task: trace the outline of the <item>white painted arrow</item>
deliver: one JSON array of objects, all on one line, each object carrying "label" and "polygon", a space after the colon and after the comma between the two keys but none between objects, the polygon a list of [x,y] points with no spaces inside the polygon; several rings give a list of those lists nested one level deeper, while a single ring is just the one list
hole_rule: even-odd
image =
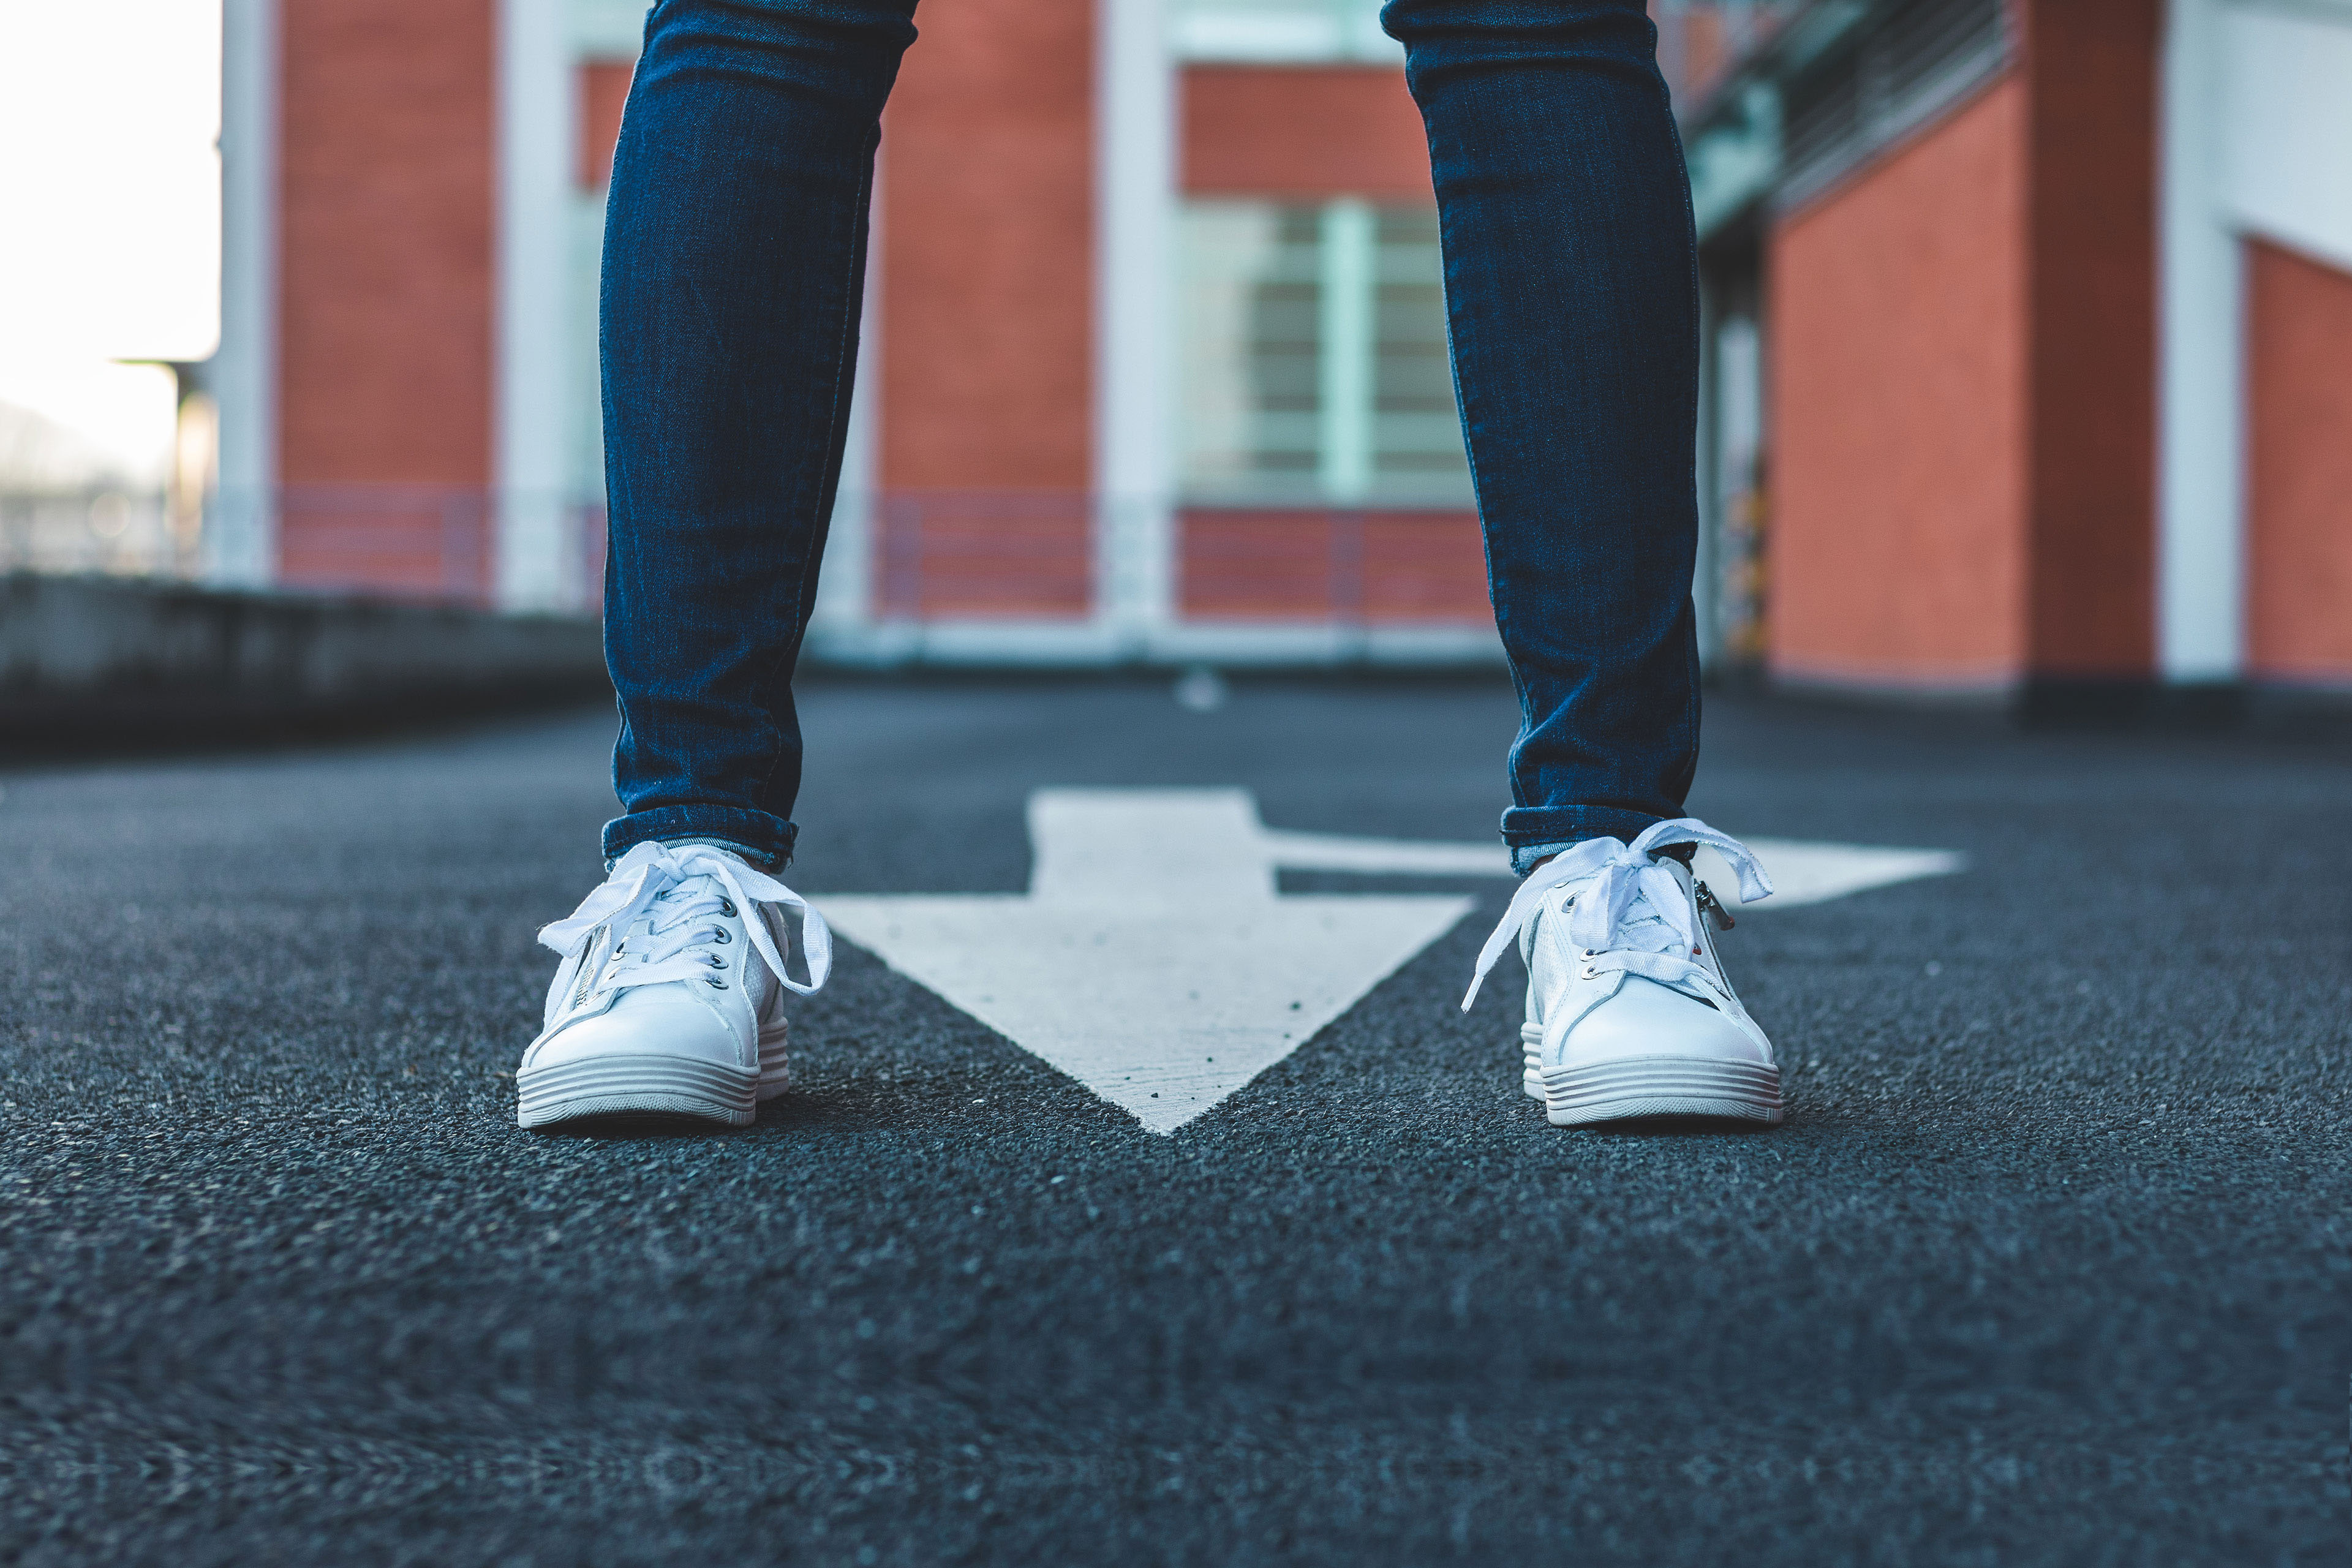
[{"label": "white painted arrow", "polygon": [[[1028,804],[1034,865],[1027,895],[864,895],[822,899],[826,918],[849,939],[1163,1134],[1198,1116],[1282,1059],[1460,920],[1475,900],[1456,895],[1277,895],[1274,868],[1508,877],[1507,853],[1499,847],[1353,837],[1267,830],[1246,790],[1053,790],[1037,791]],[[1764,840],[1753,843],[1782,891],[1775,902],[1804,903],[1958,868],[1960,858],[1942,852]]]},{"label": "white painted arrow", "polygon": [[1164,1134],[1201,1114],[1292,1051],[1463,917],[1475,901],[1460,896],[1338,895],[1278,897],[1253,797],[1242,790],[1045,790],[1032,796],[1028,813],[1034,858],[1030,894],[827,898],[820,905],[830,921],[893,966]]}]

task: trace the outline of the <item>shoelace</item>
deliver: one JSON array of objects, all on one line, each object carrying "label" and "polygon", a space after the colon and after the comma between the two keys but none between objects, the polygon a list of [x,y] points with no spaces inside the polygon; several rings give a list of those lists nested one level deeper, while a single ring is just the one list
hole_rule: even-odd
[{"label": "shoelace", "polygon": [[[810,994],[826,983],[831,961],[830,931],[821,914],[788,887],[709,845],[671,845],[649,841],[635,845],[614,865],[606,881],[589,894],[571,916],[542,928],[539,941],[570,959],[579,953],[595,930],[609,923],[624,942],[640,917],[646,917],[647,937],[670,937],[646,949],[642,962],[614,974],[604,990],[700,977],[699,965],[680,956],[708,928],[700,921],[731,905],[743,911],[746,931],[755,949],[786,989]],[[809,983],[793,981],[757,905],[777,905],[797,916]],[[699,878],[710,879],[702,889],[689,886]]]},{"label": "shoelace", "polygon": [[[1679,956],[1699,944],[1691,907],[1675,876],[1652,857],[1654,850],[1680,844],[1704,844],[1719,851],[1738,873],[1741,903],[1769,897],[1774,889],[1759,861],[1747,847],[1692,817],[1654,823],[1629,845],[1614,837],[1591,838],[1556,856],[1525,879],[1479,954],[1474,978],[1461,1005],[1468,1011],[1490,970],[1513,942],[1551,889],[1590,876],[1593,885],[1577,896],[1570,911],[1569,939],[1589,954],[1616,954],[1610,967],[1628,969],[1672,983],[1693,966]],[[1659,931],[1637,935],[1635,930],[1655,920]],[[1638,901],[1644,908],[1642,916],[1633,914]]]}]

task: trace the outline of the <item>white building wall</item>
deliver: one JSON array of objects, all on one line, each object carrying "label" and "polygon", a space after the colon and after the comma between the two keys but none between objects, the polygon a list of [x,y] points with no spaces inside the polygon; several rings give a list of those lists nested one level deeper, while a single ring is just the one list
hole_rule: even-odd
[{"label": "white building wall", "polygon": [[2352,269],[2352,0],[2272,0],[2257,4],[2170,0],[2163,70],[2158,665],[2166,680],[2234,680],[2243,673],[2245,636],[2245,311],[2242,239],[2253,236]]},{"label": "white building wall", "polygon": [[1097,107],[1096,446],[1098,612],[1115,640],[1135,655],[1147,654],[1175,616],[1174,426],[1178,81],[1164,0],[1099,0]]},{"label": "white building wall", "polygon": [[2242,230],[2352,272],[2352,0],[2333,5],[2234,5],[2224,14],[2221,32],[2223,150],[2221,171],[2225,219]]},{"label": "white building wall", "polygon": [[881,220],[884,212],[879,167],[869,198],[869,230],[856,364],[842,463],[815,603],[811,611],[808,645],[819,656],[871,662],[877,650],[866,645],[874,616],[874,548],[879,486],[879,433],[877,413],[880,396],[881,336],[887,324],[882,320],[879,259],[884,240]]},{"label": "white building wall", "polygon": [[493,475],[496,521],[495,592],[498,605],[509,610],[552,611],[576,608],[582,578],[571,521],[569,428],[574,395],[569,289],[573,266],[569,245],[573,160],[579,138],[577,94],[565,0],[499,0],[498,41],[498,194]]},{"label": "white building wall", "polygon": [[278,17],[276,0],[225,0],[223,16],[221,342],[209,368],[220,420],[216,495],[205,531],[205,576],[221,585],[259,587],[275,575],[276,398],[277,388]]},{"label": "white building wall", "polygon": [[2222,0],[2168,0],[2161,67],[2157,589],[2158,674],[2171,683],[2237,679],[2244,664],[2242,271],[2240,247],[2228,220],[2225,172],[2228,91],[2221,47],[2227,8]]}]

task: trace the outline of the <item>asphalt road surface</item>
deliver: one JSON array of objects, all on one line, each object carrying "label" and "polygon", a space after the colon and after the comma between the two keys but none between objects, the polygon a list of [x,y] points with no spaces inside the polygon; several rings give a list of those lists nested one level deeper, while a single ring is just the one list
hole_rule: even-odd
[{"label": "asphalt road surface", "polygon": [[[596,880],[610,716],[588,715],[327,749],[0,771],[0,1563],[30,1564],[1244,1563],[2336,1564],[2346,1561],[2352,1152],[2352,752],[2290,739],[2017,735],[1979,720],[1864,717],[1718,702],[1694,810],[1731,833],[1965,851],[1968,871],[1742,920],[1727,961],[1790,1066],[1788,1122],[1771,1132],[1552,1130],[1517,1088],[1516,960],[1465,1017],[1454,1005],[1505,887],[1492,880],[1284,873],[1286,890],[1461,891],[1481,906],[1286,1060],[1164,1137],[860,951],[795,1017],[795,1089],[740,1133],[522,1134],[510,1076],[553,963],[532,936]],[[1215,712],[1186,711],[1157,683],[820,686],[795,885],[809,894],[1020,890],[1029,876],[1024,803],[1040,786],[1245,785],[1276,828],[1467,841],[1491,837],[1512,708],[1497,686],[1243,686]]]}]

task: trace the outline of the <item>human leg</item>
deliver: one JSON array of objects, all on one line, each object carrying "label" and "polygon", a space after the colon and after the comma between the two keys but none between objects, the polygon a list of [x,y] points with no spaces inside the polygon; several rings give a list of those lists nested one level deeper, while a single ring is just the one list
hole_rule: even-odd
[{"label": "human leg", "polygon": [[1521,1034],[1524,1087],[1560,1126],[1663,1114],[1778,1123],[1781,1110],[1774,1051],[1726,979],[1707,921],[1730,917],[1687,867],[1693,843],[1713,843],[1739,868],[1742,898],[1764,896],[1770,885],[1746,848],[1682,815],[1697,755],[1698,673],[1690,589],[1696,546],[1696,265],[1687,182],[1648,17],[1637,0],[1389,0],[1383,23],[1407,45],[1408,79],[1427,126],[1441,222],[1455,376],[1486,542],[1491,594],[1524,711],[1502,830],[1525,881],[1480,959],[1480,977],[1516,937],[1530,974]]},{"label": "human leg", "polygon": [[606,650],[623,715],[613,770],[625,814],[604,828],[609,879],[541,937],[564,957],[517,1075],[520,1124],[541,1128],[602,1115],[655,1113],[742,1126],[786,1084],[784,995],[823,984],[831,950],[824,920],[768,873],[791,858],[802,746],[789,683],[813,596],[845,440],[864,267],[867,203],[881,109],[912,32],[913,0],[664,0],[652,11],[616,153],[604,250],[602,339],[611,547],[606,584]]},{"label": "human leg", "polygon": [[625,813],[604,830],[608,858],[646,840],[721,839],[771,869],[790,858],[803,752],[790,681],[811,605],[839,472],[856,355],[870,184],[880,112],[913,31],[913,0],[664,0],[652,11],[615,156],[604,248],[602,337],[610,543],[605,646],[623,714],[614,774]]},{"label": "human leg", "polygon": [[1389,0],[1383,24],[1406,45],[1408,80],[1425,118],[1441,219],[1452,348],[1500,631],[1523,704],[1523,726],[1508,762],[1514,803],[1502,826],[1519,868],[1587,837],[1633,837],[1654,821],[1679,816],[1696,765],[1698,725],[1697,666],[1690,588],[1696,546],[1696,269],[1686,180],[1649,21],[1639,0]]}]

